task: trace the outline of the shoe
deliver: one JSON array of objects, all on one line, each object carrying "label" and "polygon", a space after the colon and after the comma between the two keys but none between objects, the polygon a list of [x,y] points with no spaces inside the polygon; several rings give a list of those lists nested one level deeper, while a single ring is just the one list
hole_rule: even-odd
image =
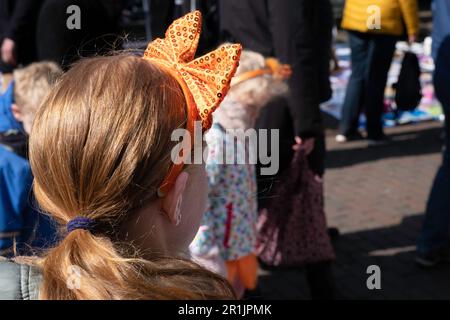
[{"label": "shoe", "polygon": [[432,268],[436,266],[442,261],[439,255],[439,254],[434,253],[430,253],[426,254],[418,253],[415,258],[415,262],[419,267],[428,268]]},{"label": "shoe", "polygon": [[360,140],[364,139],[364,138],[361,133],[358,132],[350,135],[348,135],[340,134],[336,135],[335,140],[336,142],[341,143],[345,143],[351,141]]},{"label": "shoe", "polygon": [[264,300],[263,297],[262,293],[259,287],[254,288],[256,289],[250,290],[246,289],[241,300],[254,301],[259,301]]},{"label": "shoe", "polygon": [[432,252],[426,253],[418,253],[416,256],[415,261],[418,266],[425,268],[431,268],[436,266],[442,263],[449,262],[450,262],[450,247],[446,246],[440,250]]},{"label": "shoe", "polygon": [[348,138],[345,135],[340,134],[336,135],[335,140],[335,141],[339,143],[343,143],[348,142]]},{"label": "shoe", "polygon": [[372,139],[368,139],[368,146],[370,147],[374,147],[385,146],[389,144],[390,144],[391,141],[389,137],[385,136],[380,137],[382,138]]},{"label": "shoe", "polygon": [[339,229],[334,227],[330,227],[329,229],[328,227],[328,234],[330,238],[331,241],[335,241],[336,240],[340,237],[340,233]]}]

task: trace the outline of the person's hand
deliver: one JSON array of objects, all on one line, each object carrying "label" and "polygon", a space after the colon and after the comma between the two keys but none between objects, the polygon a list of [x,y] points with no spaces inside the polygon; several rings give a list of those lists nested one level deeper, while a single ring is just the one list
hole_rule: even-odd
[{"label": "person's hand", "polygon": [[295,151],[304,150],[306,154],[307,155],[308,155],[312,152],[314,148],[315,140],[314,138],[310,138],[303,140],[299,137],[298,136],[294,138],[296,143],[292,146],[292,149]]},{"label": "person's hand", "polygon": [[13,39],[5,38],[3,41],[1,48],[1,58],[4,63],[15,66],[17,62],[16,59],[16,45]]},{"label": "person's hand", "polygon": [[409,44],[411,44],[415,43],[417,39],[416,35],[412,34],[408,36],[408,40]]}]

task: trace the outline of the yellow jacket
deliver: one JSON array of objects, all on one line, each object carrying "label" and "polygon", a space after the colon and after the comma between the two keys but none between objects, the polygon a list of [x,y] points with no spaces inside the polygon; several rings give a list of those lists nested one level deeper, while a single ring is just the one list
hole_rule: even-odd
[{"label": "yellow jacket", "polygon": [[406,25],[408,35],[417,35],[419,30],[418,5],[417,0],[346,0],[342,24],[342,28],[355,31],[387,34],[399,36],[404,34],[404,25]]}]

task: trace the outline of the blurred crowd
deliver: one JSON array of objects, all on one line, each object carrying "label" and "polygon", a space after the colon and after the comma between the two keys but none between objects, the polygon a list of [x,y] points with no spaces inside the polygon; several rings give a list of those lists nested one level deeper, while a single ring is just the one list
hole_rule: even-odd
[{"label": "blurred crowd", "polygon": [[[206,1],[60,0],[0,0],[0,26],[2,93],[0,100],[0,255],[8,258],[0,264],[0,299],[25,298],[15,289],[19,284],[4,276],[26,267],[38,289],[30,288],[29,297],[45,299],[261,298],[258,288],[258,269],[289,267],[304,273],[313,299],[333,299],[337,296],[332,266],[336,258],[332,243],[340,230],[327,226],[323,190],[326,151],[325,128],[319,105],[331,98],[330,73],[336,66],[333,45],[333,27],[346,30],[351,51],[352,74],[346,91],[337,143],[367,138],[370,148],[390,143],[383,130],[382,115],[386,82],[397,42],[404,39],[411,44],[419,40],[419,8],[417,0],[379,0],[374,8],[371,0],[346,0],[341,25],[336,25],[331,0],[210,0]],[[450,122],[446,120],[444,161],[436,176],[428,204],[423,229],[419,239],[416,263],[430,268],[448,258],[450,211]],[[446,116],[450,120],[450,98],[446,86],[450,81],[450,1],[433,0],[433,56],[435,63],[434,86]],[[279,154],[279,170],[274,176],[261,174],[268,164],[261,160],[256,164],[223,164],[223,147],[228,145],[247,154],[252,147],[245,141],[227,135],[228,130],[278,130],[280,139],[274,142],[269,135],[257,137],[269,146],[268,154]],[[179,166],[170,164],[171,132],[181,126],[189,129],[192,116],[201,121],[209,148],[206,166],[189,165]],[[82,270],[80,274],[88,279],[81,288],[69,289],[66,280],[73,265]],[[364,112],[367,120],[364,130],[359,127],[359,116]],[[143,57],[141,42],[166,38],[149,43]],[[197,13],[187,14],[194,9],[201,10],[203,18]],[[198,28],[204,29],[198,44]]]}]

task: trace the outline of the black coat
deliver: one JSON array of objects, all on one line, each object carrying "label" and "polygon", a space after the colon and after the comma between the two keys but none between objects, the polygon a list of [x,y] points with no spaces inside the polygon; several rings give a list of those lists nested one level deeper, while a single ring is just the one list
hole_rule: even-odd
[{"label": "black coat", "polygon": [[[119,48],[121,42],[117,41],[118,33],[118,18],[120,11],[120,1],[116,0],[45,0],[41,8],[36,29],[37,35],[37,49],[39,61],[47,60],[54,61],[62,65],[63,69],[68,69],[72,63],[83,57],[107,53],[115,50]],[[69,16],[66,11],[70,5],[76,5],[80,7],[81,15],[81,28],[71,30],[67,28],[66,23]]]},{"label": "black coat", "polygon": [[290,88],[289,108],[292,116],[296,135],[303,137],[323,136],[323,127],[319,104],[331,97],[331,91],[329,77],[329,66],[331,49],[333,18],[331,5],[329,0],[220,0],[220,6],[222,39],[226,41],[239,42],[247,49],[255,51],[267,56],[274,56],[293,67],[293,75],[289,82]]},{"label": "black coat", "polygon": [[[36,39],[35,41],[36,24],[38,13],[43,1],[41,0],[0,0],[0,39],[2,42],[4,38],[10,38],[16,42],[17,50],[17,57],[18,63],[25,64],[29,63],[35,60],[36,56]],[[3,64],[0,69],[4,72],[9,72],[12,68]]]}]

